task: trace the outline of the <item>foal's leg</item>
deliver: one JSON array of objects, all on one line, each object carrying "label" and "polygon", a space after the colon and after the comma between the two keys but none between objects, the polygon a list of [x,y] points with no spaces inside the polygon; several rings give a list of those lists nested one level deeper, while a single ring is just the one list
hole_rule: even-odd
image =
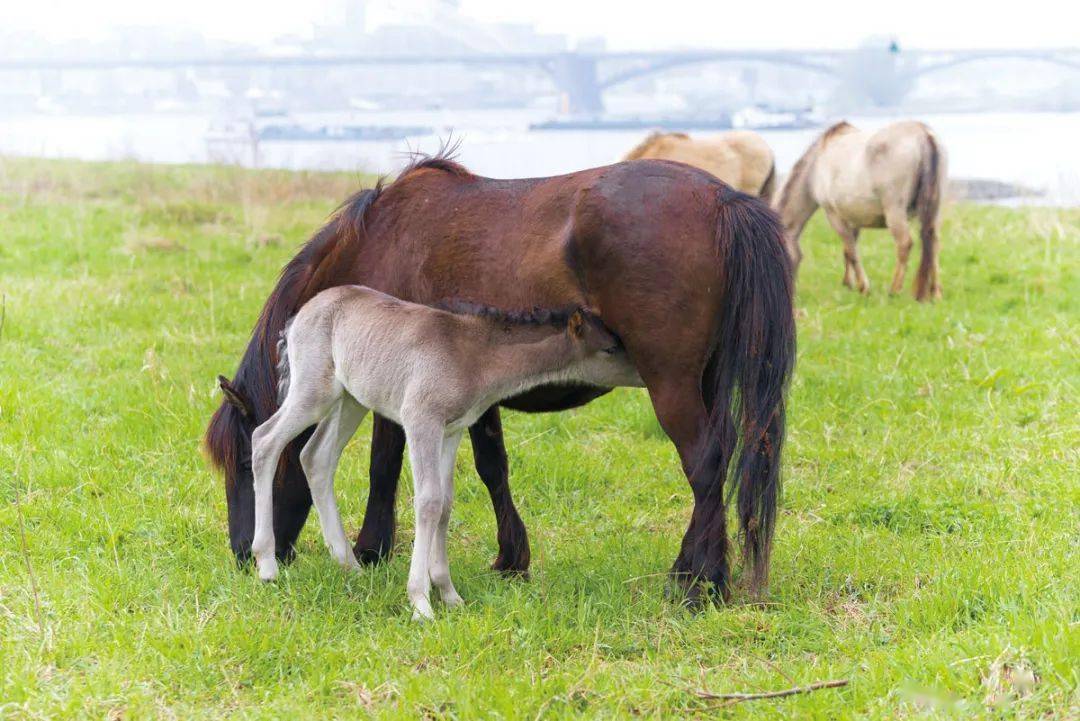
[{"label": "foal's leg", "polygon": [[444,603],[450,607],[461,605],[463,601],[452,583],[447,552],[448,528],[454,493],[454,468],[457,451],[462,435],[460,431],[444,438],[440,462],[440,475],[443,510],[440,518],[431,553],[430,566],[430,578],[435,587],[439,589],[440,595]]},{"label": "foal's leg", "polygon": [[903,286],[913,242],[911,238],[906,209],[902,207],[887,207],[885,211],[886,224],[896,243],[897,260],[889,293],[895,294],[901,292]]},{"label": "foal's leg", "polygon": [[527,574],[530,561],[530,551],[526,529],[513,502],[508,481],[508,465],[501,424],[499,408],[493,405],[469,429],[473,449],[476,470],[489,492],[496,519],[499,553],[491,568],[506,574]]},{"label": "foal's leg", "polygon": [[387,557],[392,549],[395,530],[395,502],[406,441],[404,429],[394,422],[376,414],[373,420],[369,471],[370,489],[362,526],[353,550],[357,558],[362,564],[375,564]]},{"label": "foal's leg", "polygon": [[342,452],[368,411],[345,392],[328,415],[320,422],[313,435],[301,452],[300,459],[311,490],[312,499],[318,514],[325,542],[332,556],[343,568],[356,570],[360,568],[345,533],[334,493],[334,475]]},{"label": "foal's leg", "polygon": [[290,402],[294,398],[290,396],[282,407],[252,432],[252,464],[255,505],[255,525],[252,546],[252,552],[256,560],[259,577],[263,580],[272,580],[277,577],[278,568],[275,556],[275,544],[273,522],[273,482],[278,462],[282,452],[290,442],[323,416],[330,401],[315,403]]},{"label": "foal's leg", "polygon": [[845,271],[843,281],[846,286],[856,288],[860,293],[868,294],[870,287],[869,280],[861,263],[857,248],[859,229],[851,226],[834,211],[826,210],[826,216],[830,224],[843,241],[844,249]]},{"label": "foal's leg", "polygon": [[414,480],[415,536],[407,587],[408,596],[414,609],[413,620],[419,620],[434,618],[430,600],[430,560],[433,543],[443,511],[443,502],[440,477],[444,428],[437,424],[411,426],[405,425]]}]

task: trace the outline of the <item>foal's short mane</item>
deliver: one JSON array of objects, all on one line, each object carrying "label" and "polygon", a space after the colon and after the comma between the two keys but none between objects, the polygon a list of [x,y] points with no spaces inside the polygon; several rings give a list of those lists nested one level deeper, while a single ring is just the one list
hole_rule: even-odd
[{"label": "foal's short mane", "polygon": [[491,320],[496,323],[521,326],[551,326],[557,328],[565,328],[574,312],[579,311],[586,313],[583,309],[577,308],[548,309],[536,307],[529,310],[508,310],[459,299],[451,299],[438,302],[435,307],[455,314],[473,316]]}]

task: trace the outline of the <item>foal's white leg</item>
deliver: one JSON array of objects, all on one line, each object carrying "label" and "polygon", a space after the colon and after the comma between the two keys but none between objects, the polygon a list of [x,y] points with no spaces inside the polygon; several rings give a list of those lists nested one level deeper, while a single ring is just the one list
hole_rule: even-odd
[{"label": "foal's white leg", "polygon": [[408,596],[414,609],[413,620],[419,620],[434,618],[430,600],[430,574],[429,561],[432,547],[443,508],[439,468],[441,459],[444,429],[441,425],[405,426],[414,480],[414,502],[416,529],[407,587]]},{"label": "foal's white leg", "polygon": [[322,421],[300,454],[301,463],[311,491],[312,500],[319,518],[324,540],[332,556],[343,568],[357,570],[361,568],[354,555],[345,533],[334,493],[334,475],[342,452],[368,411],[345,392]]},{"label": "foal's white leg", "polygon": [[322,409],[304,408],[287,402],[265,422],[255,429],[251,437],[255,506],[255,523],[252,547],[260,579],[267,581],[276,579],[278,568],[275,553],[272,492],[274,479],[280,455],[287,445],[306,428],[318,420]]},{"label": "foal's white leg", "polygon": [[444,438],[440,463],[441,492],[443,501],[443,508],[431,553],[430,568],[431,581],[439,591],[443,602],[450,607],[461,605],[463,601],[452,583],[448,559],[447,544],[448,527],[454,494],[454,468],[457,451],[462,435],[460,431]]}]

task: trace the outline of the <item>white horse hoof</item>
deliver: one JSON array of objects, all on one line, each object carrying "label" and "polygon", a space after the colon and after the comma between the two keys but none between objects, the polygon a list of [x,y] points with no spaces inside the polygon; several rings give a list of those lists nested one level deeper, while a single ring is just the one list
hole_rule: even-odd
[{"label": "white horse hoof", "polygon": [[465,604],[464,600],[460,595],[455,592],[451,592],[443,595],[442,598],[444,605],[449,608],[456,608]]},{"label": "white horse hoof", "polygon": [[272,558],[268,560],[257,562],[258,570],[258,575],[259,579],[265,582],[270,582],[276,580],[278,573],[278,565],[276,559]]},{"label": "white horse hoof", "polygon": [[434,620],[434,613],[429,603],[425,601],[421,604],[413,604],[414,609],[412,616],[412,621],[422,623]]}]

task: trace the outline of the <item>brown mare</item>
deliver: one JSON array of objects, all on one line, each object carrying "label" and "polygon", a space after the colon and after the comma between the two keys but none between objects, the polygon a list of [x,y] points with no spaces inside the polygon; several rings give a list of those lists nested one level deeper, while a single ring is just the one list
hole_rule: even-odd
[{"label": "brown mare", "polygon": [[[363,284],[409,301],[427,304],[457,298],[503,308],[586,307],[620,338],[663,428],[675,444],[695,497],[694,510],[671,574],[698,602],[703,587],[726,597],[729,585],[724,489],[730,466],[745,559],[755,591],[765,584],[777,502],[786,387],[794,359],[793,278],[781,224],[764,202],[733,190],[709,174],[676,162],[641,160],[544,179],[498,180],[478,177],[443,155],[416,161],[388,186],[362,191],[347,201],[286,267],[264,307],[233,381],[221,383],[226,397],[208,427],[206,442],[212,460],[225,471],[231,545],[240,561],[249,557],[254,526],[250,433],[277,409],[276,341],[287,319],[320,290],[343,284]],[[499,570],[525,572],[530,561],[525,529],[511,500],[498,408],[489,409],[469,430],[478,470],[490,493],[499,525]],[[405,439],[400,427],[376,415],[371,449],[371,492],[355,553],[369,563],[390,552],[394,529],[394,502]],[[309,430],[286,449],[274,484],[274,526],[277,555],[288,557],[312,502],[298,457]],[[552,411],[584,404],[625,381],[599,378],[579,386],[545,386],[501,403],[525,411]]]}]

